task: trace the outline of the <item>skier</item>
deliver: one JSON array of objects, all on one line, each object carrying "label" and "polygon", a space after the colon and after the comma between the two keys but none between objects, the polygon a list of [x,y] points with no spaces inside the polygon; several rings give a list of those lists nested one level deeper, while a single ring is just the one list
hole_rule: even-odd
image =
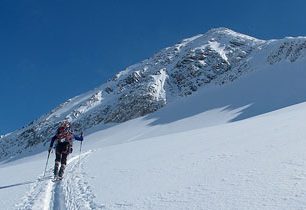
[{"label": "skier", "polygon": [[[55,150],[56,156],[54,170],[54,179],[62,179],[66,165],[67,161],[67,156],[73,151],[72,144],[73,139],[80,141],[83,141],[83,134],[82,132],[80,136],[74,135],[71,129],[70,123],[67,121],[63,121],[60,125],[55,136],[52,137],[50,145],[48,152],[50,153],[53,147],[54,143],[55,142],[56,142],[55,146]],[[61,162],[61,166],[59,170],[59,167],[59,166]]]}]

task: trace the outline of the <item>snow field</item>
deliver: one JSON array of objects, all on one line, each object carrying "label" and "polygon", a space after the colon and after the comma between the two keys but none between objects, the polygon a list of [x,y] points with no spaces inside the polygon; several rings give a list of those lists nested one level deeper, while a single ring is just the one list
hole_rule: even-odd
[{"label": "snow field", "polygon": [[[53,161],[51,156],[47,180],[38,179],[30,182],[28,178],[42,172],[45,161],[45,154],[1,164],[0,170],[3,175],[7,177],[6,181],[2,180],[0,191],[1,195],[1,206],[5,209],[134,209],[241,209],[262,209],[266,210],[293,209],[306,209],[306,196],[305,192],[306,182],[306,134],[305,125],[306,103],[302,103],[244,120],[205,127],[174,132],[170,129],[166,134],[166,127],[177,125],[177,121],[158,127],[162,129],[152,129],[146,118],[140,118],[103,130],[96,131],[86,136],[80,164],[78,155],[70,158],[63,181],[56,183],[49,181],[52,170]],[[180,125],[190,126],[199,117],[195,115],[179,121]],[[31,167],[21,176],[17,172]],[[137,131],[143,133],[135,138],[131,138]],[[14,186],[22,181],[27,184]]]},{"label": "snow field", "polygon": [[86,180],[84,177],[84,172],[82,172],[83,165],[86,158],[92,151],[87,151],[80,155],[75,156],[68,160],[66,169],[65,173],[65,177],[62,181],[52,182],[52,168],[49,169],[46,178],[40,177],[35,182],[26,196],[22,200],[22,202],[16,205],[17,209],[29,209],[38,210],[45,209],[43,210],[55,209],[59,210],[70,209],[98,209],[104,207],[93,202],[94,197],[91,193],[90,188],[87,184]]},{"label": "snow field", "polygon": [[88,157],[89,164],[85,164],[85,170],[94,178],[89,180],[98,201],[105,204],[106,209],[306,209],[306,195],[304,191],[306,184],[306,156],[305,152],[306,142],[305,120],[306,108],[306,103],[298,105],[242,121],[179,133],[144,139],[98,149]]}]

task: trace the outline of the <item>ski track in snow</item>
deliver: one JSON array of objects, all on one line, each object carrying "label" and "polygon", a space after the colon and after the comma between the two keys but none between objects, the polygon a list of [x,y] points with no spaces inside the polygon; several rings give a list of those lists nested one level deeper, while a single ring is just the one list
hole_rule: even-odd
[{"label": "ski track in snow", "polygon": [[101,209],[105,206],[94,203],[95,196],[93,195],[88,183],[85,179],[85,172],[83,172],[83,164],[87,157],[92,151],[90,150],[82,154],[75,156],[68,160],[67,165],[65,172],[64,178],[62,181],[54,182],[51,180],[52,176],[52,168],[48,170],[47,174],[50,174],[43,178],[42,179],[42,175],[38,178],[36,182],[32,184],[31,188],[27,195],[23,198],[21,203],[16,205],[16,209],[21,210],[59,210],[88,209]]}]

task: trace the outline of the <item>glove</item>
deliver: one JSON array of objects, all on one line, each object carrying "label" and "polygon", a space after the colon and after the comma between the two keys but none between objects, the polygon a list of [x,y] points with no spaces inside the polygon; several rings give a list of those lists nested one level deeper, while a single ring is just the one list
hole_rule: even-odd
[{"label": "glove", "polygon": [[70,155],[73,151],[73,148],[71,146],[69,149],[69,150]]}]

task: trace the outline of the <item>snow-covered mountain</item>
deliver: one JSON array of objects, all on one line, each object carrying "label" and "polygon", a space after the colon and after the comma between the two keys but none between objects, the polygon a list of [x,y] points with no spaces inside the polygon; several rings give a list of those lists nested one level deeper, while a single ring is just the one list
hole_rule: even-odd
[{"label": "snow-covered mountain", "polygon": [[[243,210],[255,210],[306,209],[306,155],[305,151],[306,145],[306,37],[301,37],[264,41],[249,37],[223,28],[219,28],[183,41],[173,47],[166,48],[149,59],[128,68],[100,87],[70,100],[23,128],[2,137],[0,141],[1,154],[0,171],[0,209],[57,209],[111,209],[147,209],[160,210],[199,209],[222,210],[236,209]],[[47,154],[45,144],[60,120],[66,118],[72,121],[76,129],[86,129],[82,153],[79,152],[79,142],[74,143],[74,151],[69,157],[64,179],[59,184],[51,181],[54,154],[51,154],[46,177],[42,180]],[[27,157],[14,156],[17,150]]]},{"label": "snow-covered mountain", "polygon": [[[209,90],[213,88],[220,88],[224,90],[221,98],[213,93],[205,96],[200,103],[199,112],[215,108],[220,108],[230,105],[232,109],[242,107],[248,110],[230,120],[241,119],[270,111],[304,101],[304,85],[295,82],[291,84],[294,88],[287,89],[285,84],[279,84],[281,88],[279,95],[267,95],[271,89],[275,90],[275,81],[288,76],[288,81],[292,81],[290,69],[305,70],[306,44],[306,37],[286,38],[279,40],[261,40],[244,35],[225,28],[210,29],[207,33],[186,39],[171,47],[165,48],[148,59],[127,68],[116,75],[106,83],[93,90],[69,100],[45,115],[27,125],[21,129],[2,137],[0,143],[0,160],[19,154],[45,149],[45,145],[53,134],[59,122],[66,118],[73,122],[75,130],[87,130],[99,124],[112,125],[152,113],[179,100],[194,94],[201,90]],[[253,77],[252,72],[276,70],[271,77],[271,82],[265,83],[251,84],[243,88],[250,89],[244,98],[240,97],[239,92],[247,92],[239,87],[232,92],[224,95],[231,90],[226,86],[242,77]],[[287,70],[286,74],[282,74],[279,69]],[[304,81],[302,77],[298,77],[300,83]],[[232,94],[232,99],[228,96]]]}]

